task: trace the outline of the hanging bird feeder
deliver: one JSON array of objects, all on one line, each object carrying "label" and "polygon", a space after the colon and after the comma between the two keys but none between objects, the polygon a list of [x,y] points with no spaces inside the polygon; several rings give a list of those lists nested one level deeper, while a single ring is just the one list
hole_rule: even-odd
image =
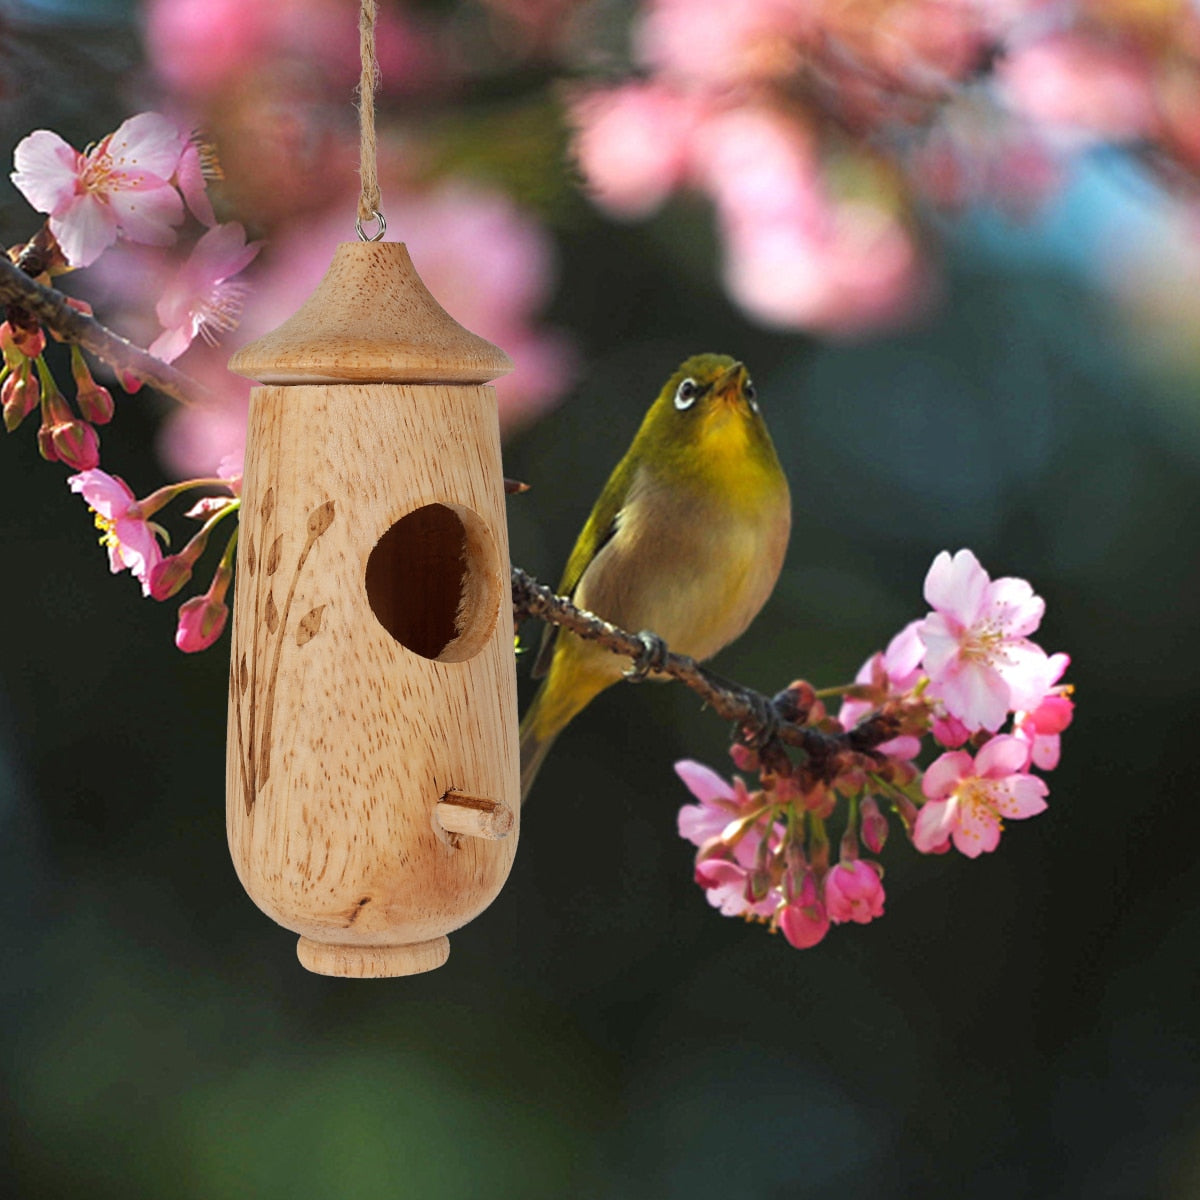
[{"label": "hanging bird feeder", "polygon": [[227,769],[227,830],[235,868],[249,895],[269,917],[300,935],[298,954],[304,967],[323,974],[358,977],[412,974],[442,965],[448,954],[447,934],[472,919],[495,898],[506,879],[515,853],[519,807],[516,680],[504,492],[495,394],[487,382],[512,369],[505,353],[458,325],[423,286],[402,243],[364,240],[340,245],[319,288],[286,324],[232,356],[231,369],[258,382],[250,401],[231,664]]}]

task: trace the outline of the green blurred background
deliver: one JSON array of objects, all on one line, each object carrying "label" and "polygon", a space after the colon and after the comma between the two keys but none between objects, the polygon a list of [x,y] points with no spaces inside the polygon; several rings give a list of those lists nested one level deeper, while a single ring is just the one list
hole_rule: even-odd
[{"label": "green blurred background", "polygon": [[[566,401],[506,444],[506,470],[535,488],[509,502],[513,560],[552,581],[594,496],[668,370],[695,350],[730,351],[750,363],[795,496],[795,529],[784,575],[763,615],[715,668],[769,692],[798,677],[839,683],[921,607],[920,583],[934,552],[969,545],[994,574],[1022,574],[1048,599],[1042,644],[1071,652],[1078,711],[1044,818],[1011,828],[995,856],[921,858],[898,836],[886,848],[888,916],[870,926],[837,929],[811,952],[714,913],[691,880],[692,848],[675,835],[679,756],[724,766],[727,730],[678,687],[612,688],[566,732],[540,777],[510,881],[491,909],[453,937],[449,964],[426,977],[349,983],[303,973],[291,937],[256,911],[233,876],[224,838],[225,652],[175,654],[172,608],[140,603],[132,580],[112,580],[77,501],[23,435],[8,442],[1,477],[0,852],[8,943],[0,985],[0,1093],[6,1137],[0,1187],[7,1196],[120,1198],[552,1197],[814,1199],[850,1196],[1176,1198],[1200,1196],[1200,830],[1193,771],[1200,702],[1199,395],[1186,362],[1160,370],[1151,329],[1130,324],[1080,266],[1089,215],[1111,203],[1104,182],[1075,191],[1042,219],[1021,227],[978,213],[943,229],[944,297],[921,327],[849,345],[762,330],[741,318],[715,283],[705,215],[680,203],[643,225],[614,226],[577,204],[560,239],[561,282],[546,316],[578,339],[583,369]],[[132,5],[46,8],[16,31],[26,73],[5,86],[5,148],[40,124],[89,138],[137,109],[126,82],[139,61]],[[104,443],[111,470],[146,481],[161,472],[147,450],[165,404],[127,403]],[[8,188],[0,212],[9,242],[29,232],[29,212]]]}]

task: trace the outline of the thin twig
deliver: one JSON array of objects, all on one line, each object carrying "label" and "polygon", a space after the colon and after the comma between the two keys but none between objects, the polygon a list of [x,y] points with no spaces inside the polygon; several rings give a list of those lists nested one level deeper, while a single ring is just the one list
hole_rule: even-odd
[{"label": "thin twig", "polygon": [[63,293],[37,283],[0,252],[0,306],[17,305],[65,341],[77,344],[119,372],[135,376],[156,389],[186,404],[212,399],[211,392],[201,384],[112,331],[93,318],[71,307]]},{"label": "thin twig", "polygon": [[[688,656],[668,652],[655,671],[681,682],[702,697],[708,707],[725,720],[736,723],[747,740],[765,738],[804,750],[814,775],[831,777],[837,773],[837,760],[845,754],[866,754],[882,760],[875,748],[898,734],[896,722],[879,714],[846,733],[828,733],[792,720],[794,708],[786,691],[772,698],[740,685],[719,680]],[[515,619],[534,618],[560,627],[626,657],[637,660],[647,652],[642,639],[578,607],[540,583],[519,567],[512,567],[511,578]]]}]

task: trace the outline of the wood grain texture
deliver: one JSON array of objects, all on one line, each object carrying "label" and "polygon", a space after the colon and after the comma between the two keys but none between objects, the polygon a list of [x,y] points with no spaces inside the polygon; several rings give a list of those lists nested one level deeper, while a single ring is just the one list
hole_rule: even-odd
[{"label": "wood grain texture", "polygon": [[[519,803],[516,684],[504,492],[494,391],[482,383],[510,368],[506,355],[448,318],[417,277],[402,244],[354,243],[341,246],[324,281],[291,321],[234,356],[231,367],[268,384],[252,391],[242,502],[230,684],[226,822],[235,869],[250,896],[273,920],[301,935],[297,956],[312,971],[350,977],[403,975],[438,967],[448,955],[447,933],[467,923],[494,899],[507,877],[516,850]],[[436,814],[449,792],[474,797],[515,815],[509,835],[447,831]]]},{"label": "wood grain texture", "polygon": [[504,352],[461,326],[444,311],[420,279],[402,242],[367,243],[357,242],[339,244],[329,271],[302,307],[282,326],[232,355],[229,369],[265,384],[347,381],[380,382],[488,382],[512,370],[512,362]]},{"label": "wood grain texture", "polygon": [[[437,803],[451,790],[519,809],[515,667],[511,607],[506,601],[508,550],[494,393],[486,386],[339,385],[259,387],[252,394],[232,649],[227,785],[229,842],[239,877],[254,901],[278,923],[319,943],[387,947],[427,941],[463,925],[491,902],[507,877],[515,850],[516,830],[502,841],[449,837],[436,820]],[[400,519],[428,505],[452,505],[477,514],[492,543],[473,565],[487,579],[486,637],[477,653],[461,661],[438,661],[404,647],[379,623],[364,582],[372,549]],[[415,594],[426,585],[418,563],[393,562],[396,581]]]}]

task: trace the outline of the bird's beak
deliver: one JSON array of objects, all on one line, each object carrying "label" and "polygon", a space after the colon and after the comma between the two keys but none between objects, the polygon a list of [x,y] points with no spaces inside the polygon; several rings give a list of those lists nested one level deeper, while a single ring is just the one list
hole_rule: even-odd
[{"label": "bird's beak", "polygon": [[736,406],[742,399],[743,389],[747,374],[744,364],[737,362],[719,377],[713,384],[713,393],[719,399],[723,400],[732,406]]}]

